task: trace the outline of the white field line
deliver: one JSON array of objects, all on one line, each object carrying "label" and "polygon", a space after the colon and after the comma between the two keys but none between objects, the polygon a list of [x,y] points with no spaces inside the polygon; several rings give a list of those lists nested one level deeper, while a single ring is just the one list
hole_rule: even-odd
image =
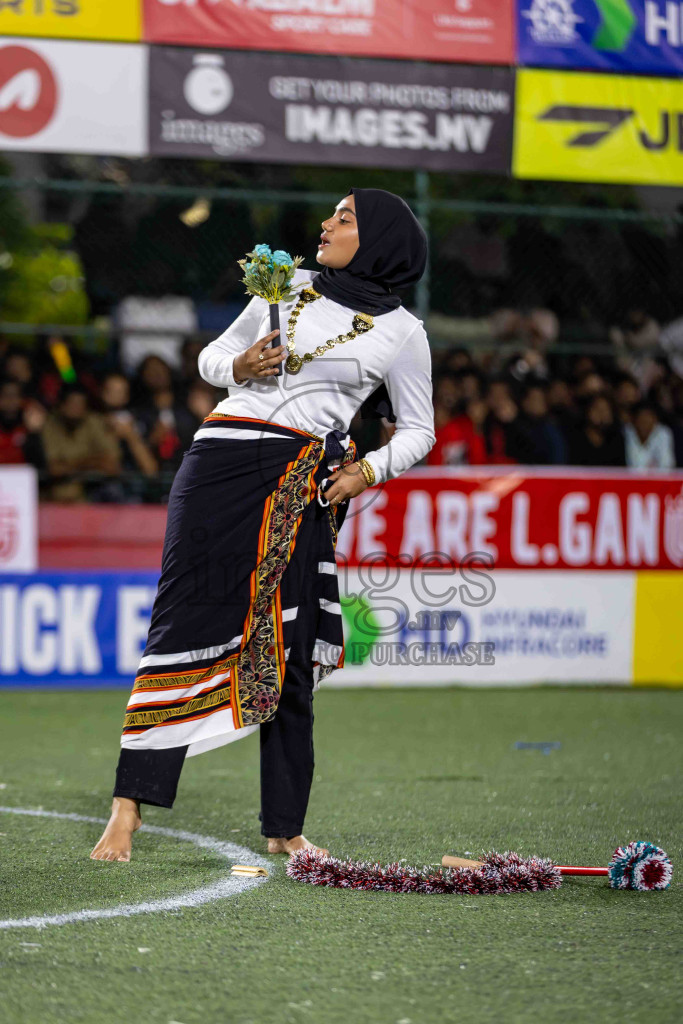
[{"label": "white field line", "polygon": [[[198,906],[242,893],[266,881],[264,877],[249,878],[226,876],[206,886],[158,900],[131,904],[123,904],[112,908],[86,909],[60,914],[0,920],[0,930],[15,928],[42,928],[92,920],[131,916]],[[223,857],[230,862],[245,863],[272,869],[272,865],[262,857],[245,847],[211,837],[185,831],[156,826],[143,825],[140,831],[191,843],[200,848],[206,849]],[[84,816],[78,814],[0,806],[0,812],[27,816],[52,818],[91,824],[106,824],[108,819]]]}]

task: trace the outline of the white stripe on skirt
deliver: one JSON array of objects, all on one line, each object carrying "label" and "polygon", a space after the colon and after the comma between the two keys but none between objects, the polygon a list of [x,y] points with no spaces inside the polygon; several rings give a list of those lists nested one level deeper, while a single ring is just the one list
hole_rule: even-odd
[{"label": "white stripe on skirt", "polygon": [[217,657],[234,647],[238,646],[242,640],[242,634],[231,640],[228,644],[172,654],[151,654],[143,657],[140,662],[139,669],[156,666],[191,663]]},{"label": "white stripe on skirt", "polygon": [[[229,650],[238,647],[244,636],[240,635],[231,640],[228,644],[189,651],[169,654],[151,654],[142,658],[139,665],[139,669],[157,666],[191,663],[217,657]],[[298,606],[282,610],[282,621],[287,622],[295,619],[298,612]]]},{"label": "white stripe on skirt", "polygon": [[284,437],[280,434],[266,430],[254,430],[248,429],[215,427],[213,428],[199,428],[193,436],[194,440],[201,439],[222,438],[222,439],[243,441],[256,440],[261,440],[264,438],[275,438],[290,442],[294,439],[290,437]]}]

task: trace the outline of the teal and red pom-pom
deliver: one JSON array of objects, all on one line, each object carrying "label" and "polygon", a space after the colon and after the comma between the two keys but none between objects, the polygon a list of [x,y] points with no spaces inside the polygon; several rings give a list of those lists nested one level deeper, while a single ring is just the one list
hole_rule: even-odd
[{"label": "teal and red pom-pom", "polygon": [[643,841],[630,843],[625,847],[617,847],[607,868],[611,888],[638,890],[642,891],[667,889],[671,881],[673,870],[669,857],[663,850],[653,844]]}]

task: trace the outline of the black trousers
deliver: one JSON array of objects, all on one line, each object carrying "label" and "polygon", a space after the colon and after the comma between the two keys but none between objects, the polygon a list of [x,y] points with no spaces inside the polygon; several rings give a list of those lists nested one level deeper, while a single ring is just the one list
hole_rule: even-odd
[{"label": "black trousers", "polygon": [[[276,714],[273,719],[260,725],[261,832],[264,836],[290,838],[302,833],[312,783],[314,764],[313,737],[313,698],[312,637],[298,635],[291,647]],[[122,748],[116,774],[114,796],[132,798],[144,803],[171,808],[174,802],[187,748],[179,747],[159,750],[135,750]],[[312,618],[304,614],[301,618],[305,623]]]}]

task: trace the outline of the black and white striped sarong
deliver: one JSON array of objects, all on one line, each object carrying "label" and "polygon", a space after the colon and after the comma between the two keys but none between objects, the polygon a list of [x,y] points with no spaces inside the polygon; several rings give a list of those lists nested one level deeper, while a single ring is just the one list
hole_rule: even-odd
[{"label": "black and white striped sarong", "polygon": [[[344,648],[335,554],[339,513],[315,500],[328,468],[324,440],[311,434],[266,422],[213,414],[203,422],[175,478],[170,496],[161,575],[146,646],[125,715],[121,746],[139,750],[188,746],[187,757],[217,747],[251,732],[275,715],[282,686],[289,649],[305,616],[314,618],[312,661],[321,677],[343,664]],[[343,461],[352,461],[356,450],[351,442]]]}]

